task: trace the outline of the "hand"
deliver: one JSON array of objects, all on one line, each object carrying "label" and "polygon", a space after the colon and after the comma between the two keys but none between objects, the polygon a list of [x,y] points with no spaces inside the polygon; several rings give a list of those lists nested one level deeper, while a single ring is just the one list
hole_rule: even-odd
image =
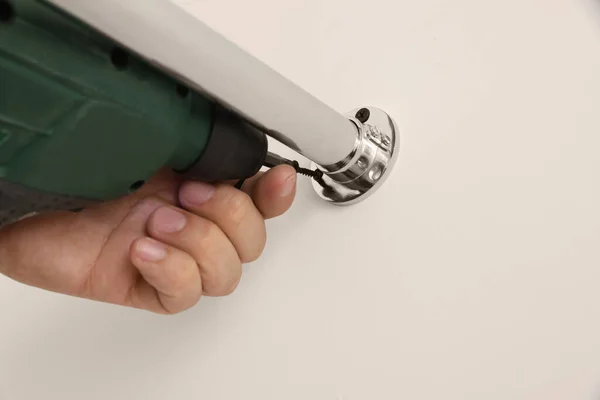
[{"label": "hand", "polygon": [[222,296],[232,293],[240,281],[243,263],[255,261],[262,254],[266,241],[265,219],[276,217],[289,210],[295,196],[296,176],[294,169],[288,166],[280,166],[247,181],[241,191],[228,184],[210,185],[197,182],[180,182],[175,174],[169,171],[160,172],[136,193],[118,200],[91,207],[79,213],[56,212],[34,216],[18,222],[0,231],[0,271],[15,280],[36,287],[69,295],[168,314],[178,313],[195,305],[202,296]]}]

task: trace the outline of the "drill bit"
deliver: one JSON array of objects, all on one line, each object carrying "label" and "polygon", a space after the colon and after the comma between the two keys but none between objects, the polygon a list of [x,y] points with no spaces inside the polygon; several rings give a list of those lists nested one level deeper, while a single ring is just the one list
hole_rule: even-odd
[{"label": "drill bit", "polygon": [[[264,166],[269,168],[273,168],[280,165],[289,165],[293,167],[296,171],[296,173],[309,177],[313,179],[323,186],[326,184],[323,180],[323,173],[320,169],[313,170],[301,167],[298,161],[292,160],[287,159],[278,155],[274,153],[268,152],[265,161]],[[237,189],[241,189],[246,180],[239,180],[235,186]]]},{"label": "drill bit", "polygon": [[319,169],[313,170],[301,167],[298,161],[286,159],[274,153],[268,152],[267,155],[266,160],[264,165],[269,168],[272,168],[276,166],[286,164],[291,166],[295,169],[297,173],[314,179],[318,182],[322,180],[323,176],[323,172]]}]

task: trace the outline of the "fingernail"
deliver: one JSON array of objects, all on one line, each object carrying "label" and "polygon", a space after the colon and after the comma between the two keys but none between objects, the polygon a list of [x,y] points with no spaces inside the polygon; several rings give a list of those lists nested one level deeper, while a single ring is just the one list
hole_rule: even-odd
[{"label": "fingernail", "polygon": [[284,183],[281,190],[280,195],[281,193],[281,197],[286,197],[290,195],[294,189],[296,184],[296,175],[295,173],[291,175],[290,175]]},{"label": "fingernail", "polygon": [[161,260],[166,257],[166,248],[161,243],[151,239],[147,238],[139,241],[136,246],[136,250],[139,257],[145,261],[150,262],[156,262]]},{"label": "fingernail", "polygon": [[212,185],[200,182],[191,182],[183,186],[181,193],[181,202],[192,205],[201,205],[205,203],[210,200],[213,196],[216,190],[216,188]]},{"label": "fingernail", "polygon": [[165,233],[173,233],[181,231],[185,226],[187,221],[185,216],[181,213],[169,207],[163,207],[156,211],[153,223],[155,228],[159,231]]}]

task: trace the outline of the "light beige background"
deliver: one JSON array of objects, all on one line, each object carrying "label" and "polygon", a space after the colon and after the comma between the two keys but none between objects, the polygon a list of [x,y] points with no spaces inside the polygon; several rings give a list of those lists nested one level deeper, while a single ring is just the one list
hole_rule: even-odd
[{"label": "light beige background", "polygon": [[227,299],[205,300],[190,312],[168,318],[42,292],[0,278],[0,400],[59,399],[362,400],[381,399],[434,400],[571,400],[600,398],[600,3],[589,0],[370,0],[178,0],[191,12],[341,112],[366,104],[382,107],[395,116],[402,130],[402,153],[396,170],[378,194],[360,205],[340,210],[319,202],[306,180],[301,181],[297,203],[288,215],[270,224],[270,240],[263,260],[247,267],[239,292]]}]

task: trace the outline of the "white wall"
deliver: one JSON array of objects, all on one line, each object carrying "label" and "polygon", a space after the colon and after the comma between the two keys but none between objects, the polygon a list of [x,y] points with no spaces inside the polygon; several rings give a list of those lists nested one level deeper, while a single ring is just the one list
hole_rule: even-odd
[{"label": "white wall", "polygon": [[600,382],[600,2],[589,0],[417,0],[252,0],[178,0],[193,13],[341,112],[366,104],[382,107],[395,116],[402,130],[403,148],[397,169],[377,196],[350,208],[333,208],[317,200],[308,181],[302,181],[296,205],[288,215],[270,224],[270,240],[263,260],[247,267],[238,292],[230,298],[204,301],[192,311],[170,318],[55,295],[0,279],[0,400],[51,398],[70,400],[88,399],[333,400],[397,399],[416,400],[555,400],[599,398]]}]

